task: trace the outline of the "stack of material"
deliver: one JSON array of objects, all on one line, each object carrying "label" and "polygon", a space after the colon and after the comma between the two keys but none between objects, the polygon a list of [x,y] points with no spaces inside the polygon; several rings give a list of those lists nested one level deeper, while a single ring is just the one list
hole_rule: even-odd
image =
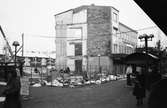
[{"label": "stack of material", "polygon": [[71,76],[70,79],[70,84],[72,85],[79,86],[83,84],[83,76]]},{"label": "stack of material", "polygon": [[39,83],[35,83],[35,84],[31,86],[33,87],[41,87],[41,84]]},{"label": "stack of material", "polygon": [[53,79],[52,86],[57,86],[62,87],[64,85],[61,83],[56,79],[54,81]]},{"label": "stack of material", "polygon": [[101,80],[96,80],[95,84],[96,83],[97,84],[101,84]]},{"label": "stack of material", "polygon": [[112,80],[117,80],[117,76],[113,75],[108,75],[109,79]]},{"label": "stack of material", "polygon": [[0,97],[0,102],[4,102],[6,98],[7,97]]},{"label": "stack of material", "polygon": [[46,84],[44,85],[51,86],[51,82],[48,82],[45,80],[42,81]]}]

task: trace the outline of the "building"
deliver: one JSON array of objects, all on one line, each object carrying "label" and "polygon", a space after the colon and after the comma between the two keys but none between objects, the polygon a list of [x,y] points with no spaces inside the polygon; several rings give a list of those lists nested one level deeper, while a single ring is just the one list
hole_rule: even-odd
[{"label": "building", "polygon": [[119,11],[113,7],[109,6],[84,5],[79,7],[65,11],[66,12],[59,13],[55,15],[56,45],[56,60],[57,68],[63,68],[67,66],[69,66],[71,70],[76,72],[77,73],[81,73],[82,71],[91,70],[92,66],[94,71],[98,71],[100,66],[101,67],[103,72],[104,71],[113,72],[114,70],[114,57],[116,57],[112,55],[123,54],[129,54],[133,52],[136,47],[137,43],[137,32],[134,30],[123,24],[119,22]]}]

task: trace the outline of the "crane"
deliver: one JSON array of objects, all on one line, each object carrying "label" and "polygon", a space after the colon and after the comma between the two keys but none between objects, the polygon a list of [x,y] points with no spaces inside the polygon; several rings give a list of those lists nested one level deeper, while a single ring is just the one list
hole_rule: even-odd
[{"label": "crane", "polygon": [[11,56],[11,59],[8,61],[11,61],[13,59],[14,55],[8,41],[6,37],[4,32],[3,31],[2,27],[0,25],[0,30],[5,41],[8,49]]}]

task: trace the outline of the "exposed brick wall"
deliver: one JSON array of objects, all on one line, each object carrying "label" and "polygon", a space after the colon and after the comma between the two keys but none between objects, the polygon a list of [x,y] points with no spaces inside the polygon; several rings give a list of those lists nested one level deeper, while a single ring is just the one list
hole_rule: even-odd
[{"label": "exposed brick wall", "polygon": [[[92,6],[88,8],[87,13],[87,15],[88,19],[87,17],[88,29],[88,40],[87,44],[88,50],[88,55],[96,56],[100,53],[102,55],[107,55],[107,53],[108,53],[110,49],[110,45],[108,44],[110,44],[111,36],[111,8],[109,7],[103,7],[101,6],[99,7]],[[100,50],[97,48],[100,47]]]},{"label": "exposed brick wall", "polygon": [[92,23],[90,24],[97,24],[102,23],[100,24],[105,23],[110,23],[111,15],[111,8],[110,7],[96,6],[91,6],[88,8],[88,12],[87,14],[88,20],[87,18],[88,24]]}]

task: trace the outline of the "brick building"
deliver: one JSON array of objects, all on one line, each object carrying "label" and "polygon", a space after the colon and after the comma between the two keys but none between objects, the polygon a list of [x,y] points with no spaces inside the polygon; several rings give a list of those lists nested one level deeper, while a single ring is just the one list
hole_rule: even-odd
[{"label": "brick building", "polygon": [[113,7],[109,6],[84,5],[79,7],[65,11],[66,12],[59,13],[55,15],[56,45],[56,63],[59,68],[62,68],[66,66],[69,66],[71,70],[77,72],[81,72],[85,70],[89,71],[91,67],[96,67],[98,68],[93,70],[98,70],[99,65],[101,66],[103,71],[103,67],[107,67],[107,71],[112,72],[114,71],[114,60],[115,56],[113,55],[122,54],[129,54],[133,52],[136,47],[137,43],[137,32],[134,30],[123,24],[119,22],[119,11]]}]

